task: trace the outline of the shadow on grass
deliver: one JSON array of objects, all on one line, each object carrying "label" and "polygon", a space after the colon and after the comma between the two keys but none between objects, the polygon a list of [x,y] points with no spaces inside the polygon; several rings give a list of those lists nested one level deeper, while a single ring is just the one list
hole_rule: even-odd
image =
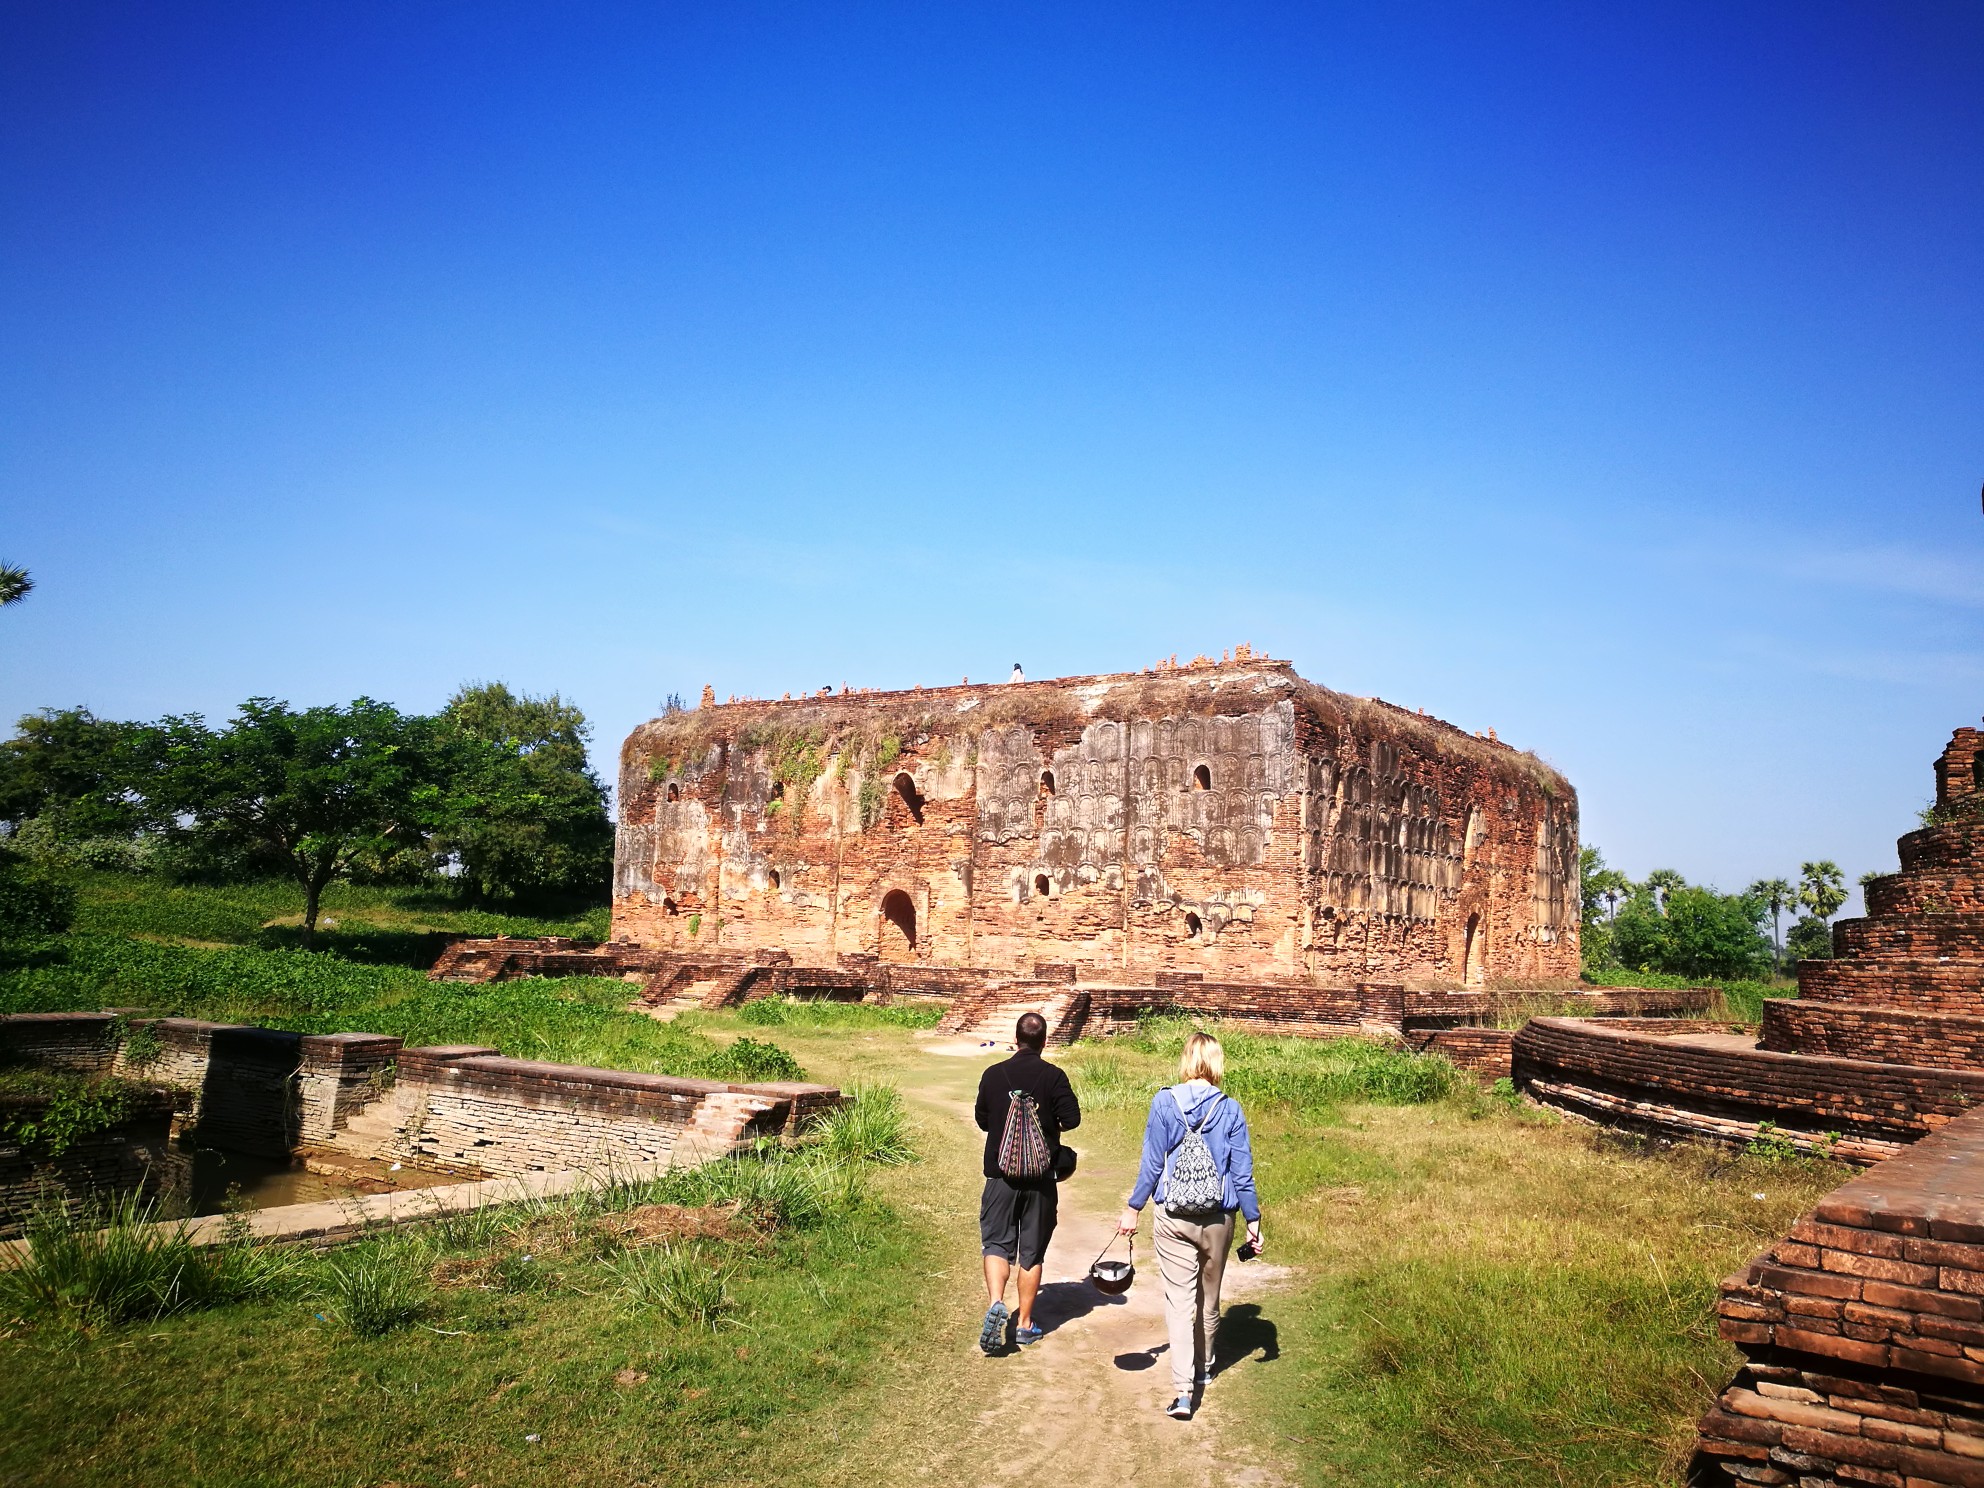
[{"label": "shadow on grass", "polygon": [[[424,970],[432,966],[454,935],[446,932],[403,930],[362,926],[351,929],[320,928],[310,949],[334,953],[348,960],[373,964],[407,966]],[[304,950],[301,927],[292,925],[265,926],[257,935],[256,945],[263,950]]]},{"label": "shadow on grass", "polygon": [[1217,1338],[1215,1371],[1221,1371],[1257,1354],[1259,1363],[1272,1363],[1280,1358],[1277,1326],[1272,1320],[1264,1316],[1258,1303],[1242,1303],[1223,1310]]}]

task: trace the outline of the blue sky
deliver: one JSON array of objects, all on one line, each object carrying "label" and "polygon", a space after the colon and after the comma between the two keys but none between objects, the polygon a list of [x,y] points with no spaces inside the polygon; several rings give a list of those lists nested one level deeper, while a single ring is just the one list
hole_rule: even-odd
[{"label": "blue sky", "polygon": [[0,18],[0,558],[31,567],[40,589],[0,617],[0,713],[79,703],[117,717],[371,695],[428,710],[468,678],[566,693],[596,720],[602,757],[666,695],[873,686],[1114,670],[1249,640],[1331,687],[1379,695],[1538,750],[1580,787],[1587,837],[1634,875],[1662,865],[1729,888],[1823,854],[1858,872],[1891,864],[1949,730],[1984,713],[1984,7],[1780,5],[971,6],[15,5]]}]

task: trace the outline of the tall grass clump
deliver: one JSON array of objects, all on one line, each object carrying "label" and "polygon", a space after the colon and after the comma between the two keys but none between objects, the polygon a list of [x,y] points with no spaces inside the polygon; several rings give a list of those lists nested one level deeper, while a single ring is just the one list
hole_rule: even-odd
[{"label": "tall grass clump", "polygon": [[[1361,1038],[1313,1039],[1253,1034],[1227,1026],[1211,1025],[1226,1051],[1225,1092],[1248,1106],[1274,1107],[1318,1115],[1341,1103],[1422,1104],[1446,1099],[1467,1088],[1467,1079],[1444,1059]],[[1108,1049],[1078,1049],[1068,1066],[1079,1098],[1087,1109],[1143,1108],[1157,1089],[1176,1081],[1176,1064],[1185,1040],[1200,1024],[1184,1018],[1154,1017],[1142,1021],[1134,1031],[1111,1040]]]},{"label": "tall grass clump", "polygon": [[900,1093],[893,1085],[865,1084],[855,1086],[848,1101],[820,1118],[812,1130],[820,1152],[833,1162],[848,1164],[869,1162],[892,1166],[914,1160],[915,1152],[909,1135],[907,1113]]},{"label": "tall grass clump", "polygon": [[666,1245],[622,1252],[611,1265],[621,1295],[636,1305],[651,1308],[674,1324],[714,1332],[730,1321],[735,1306],[725,1272],[693,1245]]},{"label": "tall grass clump", "polygon": [[292,1289],[300,1265],[294,1251],[252,1245],[242,1236],[205,1248],[191,1243],[187,1224],[158,1223],[155,1208],[134,1195],[71,1209],[52,1202],[36,1210],[27,1228],[28,1254],[17,1266],[0,1270],[0,1310],[30,1322],[68,1321],[80,1325],[126,1323],[282,1293]]},{"label": "tall grass clump", "polygon": [[865,1003],[769,996],[746,1003],[735,1016],[744,1023],[759,1026],[788,1026],[811,1029],[842,1030],[888,1027],[926,1029],[934,1027],[943,1017],[944,1008],[939,1004],[899,1003],[879,1006]]},{"label": "tall grass clump", "polygon": [[416,1323],[429,1304],[430,1294],[425,1278],[424,1256],[417,1248],[403,1245],[380,1248],[370,1253],[351,1254],[323,1263],[322,1280],[327,1309],[333,1319],[361,1337],[379,1337]]}]

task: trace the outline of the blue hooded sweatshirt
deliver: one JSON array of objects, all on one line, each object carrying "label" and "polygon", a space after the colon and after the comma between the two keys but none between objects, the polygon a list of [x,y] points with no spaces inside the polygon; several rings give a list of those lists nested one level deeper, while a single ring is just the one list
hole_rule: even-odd
[{"label": "blue hooded sweatshirt", "polygon": [[1193,1127],[1199,1131],[1222,1175],[1222,1208],[1229,1212],[1237,1209],[1248,1222],[1259,1220],[1260,1210],[1253,1178],[1253,1161],[1247,1124],[1240,1105],[1206,1080],[1194,1080],[1159,1092],[1153,1099],[1147,1121],[1139,1174],[1128,1202],[1131,1209],[1139,1210],[1154,1196],[1161,1205],[1165,1202],[1172,1154],[1185,1137],[1186,1122],[1179,1103],[1190,1113]]}]

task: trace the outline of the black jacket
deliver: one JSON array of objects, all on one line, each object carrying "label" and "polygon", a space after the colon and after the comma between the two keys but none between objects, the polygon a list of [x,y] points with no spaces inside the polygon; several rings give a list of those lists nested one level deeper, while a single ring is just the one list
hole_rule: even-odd
[{"label": "black jacket", "polygon": [[1061,1134],[1080,1126],[1080,1109],[1066,1072],[1043,1059],[1037,1051],[1022,1047],[1011,1058],[988,1067],[982,1074],[975,1107],[976,1123],[986,1134],[983,1167],[985,1177],[999,1177],[998,1155],[1013,1090],[1022,1090],[1035,1099],[1044,1135],[1051,1151],[1059,1151]]}]

